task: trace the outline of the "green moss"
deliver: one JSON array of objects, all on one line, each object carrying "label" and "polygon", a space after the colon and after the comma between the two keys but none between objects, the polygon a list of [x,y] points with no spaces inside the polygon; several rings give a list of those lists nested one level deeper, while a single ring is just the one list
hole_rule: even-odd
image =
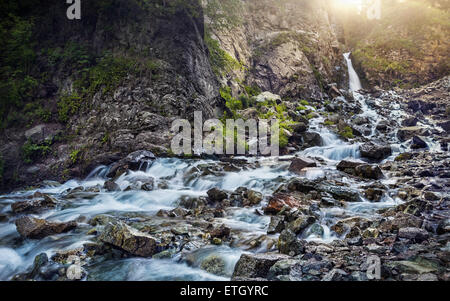
[{"label": "green moss", "polygon": [[69,157],[70,155],[71,162],[72,164],[76,164],[79,160],[80,158],[81,150],[74,150],[70,153]]},{"label": "green moss", "polygon": [[312,119],[316,116],[315,113],[312,112],[308,114],[307,113],[306,117],[308,120]]},{"label": "green moss", "polygon": [[244,89],[249,97],[252,97],[257,96],[262,92],[260,88],[257,86],[250,86],[244,85]]},{"label": "green moss", "polygon": [[325,124],[323,125],[330,126],[334,125],[334,122],[330,121],[331,120],[327,120],[323,123]]},{"label": "green moss", "polygon": [[102,139],[101,142],[101,144],[105,144],[109,142],[110,136],[109,138],[109,133],[105,133],[105,134]]},{"label": "green moss", "polygon": [[309,105],[309,102],[306,100],[301,100],[300,103],[301,105],[305,106]]},{"label": "green moss", "polygon": [[220,43],[216,40],[211,37],[208,31],[205,31],[205,35],[204,40],[209,50],[211,67],[214,73],[219,77],[223,76],[228,73],[234,70],[238,70],[243,68],[243,65],[220,47]]},{"label": "green moss", "polygon": [[354,137],[353,131],[351,127],[350,126],[346,126],[342,131],[339,131],[339,135],[345,138],[349,139],[353,139]]}]

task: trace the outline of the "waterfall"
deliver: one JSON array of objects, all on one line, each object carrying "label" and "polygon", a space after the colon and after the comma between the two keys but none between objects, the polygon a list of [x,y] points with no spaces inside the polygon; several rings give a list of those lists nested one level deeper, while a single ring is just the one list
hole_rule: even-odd
[{"label": "waterfall", "polygon": [[356,72],[353,67],[350,57],[351,52],[347,53],[345,53],[344,56],[346,60],[348,68],[349,78],[349,83],[350,89],[353,93],[354,92],[359,90],[363,88],[362,87],[360,80]]}]

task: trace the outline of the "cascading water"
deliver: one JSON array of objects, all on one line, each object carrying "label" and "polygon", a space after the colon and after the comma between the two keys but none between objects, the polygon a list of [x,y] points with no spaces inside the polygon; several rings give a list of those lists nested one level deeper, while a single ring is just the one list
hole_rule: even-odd
[{"label": "cascading water", "polygon": [[349,52],[350,53],[345,53],[344,56],[346,60],[348,68],[349,82],[350,91],[355,92],[362,89],[362,86],[359,78],[355,70],[354,70],[352,62],[350,58],[351,53]]},{"label": "cascading water", "polygon": [[[210,160],[187,160],[168,158],[160,158],[142,165],[140,171],[133,171],[119,177],[116,181],[122,191],[114,192],[107,192],[101,189],[105,182],[110,167],[100,165],[83,181],[71,180],[61,185],[49,182],[47,186],[38,189],[18,192],[0,197],[0,213],[11,216],[11,203],[28,198],[37,191],[51,195],[65,204],[55,209],[48,210],[34,216],[52,221],[67,221],[82,218],[86,221],[99,214],[113,214],[117,216],[127,216],[131,214],[143,215],[153,217],[159,209],[171,210],[177,206],[181,198],[205,196],[208,189],[215,187],[233,191],[242,186],[263,193],[267,198],[261,205],[248,208],[229,208],[226,216],[215,220],[240,232],[240,238],[234,246],[209,246],[197,249],[189,265],[182,261],[179,256],[169,259],[155,259],[131,258],[98,262],[92,265],[88,279],[103,280],[225,280],[229,279],[234,266],[241,254],[249,251],[239,246],[245,241],[253,238],[268,237],[276,240],[278,235],[266,235],[270,217],[258,214],[262,206],[266,206],[267,199],[281,184],[298,175],[292,174],[288,170],[290,156],[277,158],[238,158],[247,160],[247,165],[241,170],[215,172],[213,167],[221,162]],[[87,235],[88,224],[81,222],[78,228],[70,233],[50,236],[40,240],[21,240],[14,224],[14,218],[0,222],[0,280],[7,280],[19,272],[23,272],[32,265],[35,256],[43,252],[50,256],[60,250],[69,250],[79,247],[92,240],[92,236]],[[337,171],[336,164],[343,159],[360,159],[359,143],[345,142],[325,126],[323,117],[318,117],[311,120],[309,130],[321,134],[322,146],[309,148],[296,154],[312,158],[319,158],[322,163],[320,167],[308,168],[299,176],[311,179],[337,179],[359,192],[367,182],[362,183]],[[357,215],[371,217],[378,208],[396,205],[398,201],[386,196],[379,203],[368,202],[362,197],[362,202],[352,203],[345,207],[321,208],[317,223],[305,230],[303,239],[321,242],[329,242],[339,238],[329,229],[340,218]],[[366,117],[375,125],[380,116],[366,104],[366,98],[358,92],[361,88],[361,83],[352,65],[349,52],[345,56],[348,67],[350,89],[361,105],[362,115]],[[199,269],[203,259],[211,255],[216,255],[223,259],[226,267],[225,276],[216,276]],[[155,178],[154,191],[130,190],[126,189],[135,183],[150,177]],[[264,241],[251,252],[265,252],[274,248]],[[400,112],[400,108],[392,110],[392,114]],[[75,192],[82,186],[81,192]]]}]

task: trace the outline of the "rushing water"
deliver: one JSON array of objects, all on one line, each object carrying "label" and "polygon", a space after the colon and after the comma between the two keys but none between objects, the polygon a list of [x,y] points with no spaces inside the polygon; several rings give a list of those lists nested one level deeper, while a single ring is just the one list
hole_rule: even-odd
[{"label": "rushing water", "polygon": [[350,53],[345,53],[344,56],[346,60],[348,68],[349,80],[349,86],[351,91],[354,92],[355,92],[362,89],[362,86],[359,78],[353,66],[352,62],[350,58],[351,53],[349,52]]},{"label": "rushing water", "polygon": [[[10,279],[13,275],[24,271],[32,265],[35,256],[43,252],[50,256],[57,251],[75,249],[93,238],[85,233],[91,228],[84,222],[99,214],[110,214],[121,215],[129,213],[151,216],[161,209],[174,209],[181,198],[204,196],[209,189],[215,187],[232,191],[242,186],[261,192],[267,198],[259,207],[264,206],[269,195],[282,183],[296,176],[288,171],[289,157],[269,158],[246,158],[253,168],[248,167],[241,171],[218,172],[202,176],[194,172],[205,166],[213,166],[219,162],[211,160],[185,160],[173,158],[159,158],[146,168],[139,171],[130,172],[119,177],[116,182],[123,190],[140,179],[151,177],[155,179],[155,191],[81,192],[69,199],[66,198],[67,192],[82,186],[85,190],[103,186],[109,166],[98,166],[84,181],[71,180],[61,185],[56,184],[33,190],[18,192],[0,197],[0,213],[11,216],[11,203],[32,195],[37,191],[51,195],[63,202],[63,206],[55,210],[49,210],[34,216],[53,221],[80,220],[79,227],[69,233],[51,236],[38,240],[21,240],[16,230],[13,219],[0,223],[0,280]],[[135,258],[107,260],[92,263],[86,280],[229,280],[235,264],[241,254],[249,251],[242,247],[206,246],[195,251],[189,264],[183,262],[179,256],[169,259],[153,259]],[[359,144],[345,142],[323,125],[324,119],[320,117],[310,121],[310,130],[319,133],[324,145],[307,149],[296,154],[322,160],[325,164],[316,168],[307,168],[301,176],[311,179],[324,178],[333,178],[349,184],[352,188],[362,191],[361,183],[336,171],[336,164],[343,159],[360,159]],[[380,202],[375,203],[365,200],[361,202],[349,204],[345,207],[321,209],[318,224],[312,227],[321,227],[322,231],[306,230],[302,238],[315,241],[329,242],[339,238],[331,232],[330,227],[339,219],[353,215],[372,217],[378,208],[397,205],[400,201],[386,194]],[[226,217],[217,220],[235,230],[239,230],[244,240],[266,234],[270,217],[257,215],[254,208],[230,208]],[[381,118],[376,111],[368,106],[365,97],[357,92],[362,86],[350,60],[350,54],[344,54],[349,68],[350,88],[363,111],[360,115],[368,118],[373,128]],[[220,256],[226,264],[224,276],[212,275],[200,269],[201,263],[208,255]],[[267,252],[271,247],[264,243],[252,252]],[[394,152],[398,153],[405,150],[394,138]],[[396,107],[391,110],[392,117],[401,115],[401,108]],[[164,184],[164,189],[158,188],[160,184]]]}]

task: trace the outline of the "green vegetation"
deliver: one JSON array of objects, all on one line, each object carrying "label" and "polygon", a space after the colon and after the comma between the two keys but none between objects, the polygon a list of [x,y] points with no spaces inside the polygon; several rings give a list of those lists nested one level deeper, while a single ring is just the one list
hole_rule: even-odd
[{"label": "green vegetation", "polygon": [[[433,5],[440,1],[410,0],[402,2],[385,0],[383,4],[382,16],[380,20],[367,20],[357,16],[356,12],[343,14],[343,21],[347,44],[353,49],[354,63],[361,66],[369,75],[372,80],[384,81],[372,83],[390,86],[399,86],[403,88],[411,88],[449,74],[450,70],[450,63],[448,59],[448,45],[446,41],[450,31],[450,13],[448,9],[448,2],[439,6]],[[434,64],[424,63],[432,52]]]},{"label": "green vegetation", "polygon": [[36,67],[34,63],[36,58],[36,54],[33,49],[35,42],[31,40],[34,25],[34,21],[31,19],[26,20],[12,14],[1,18],[0,25],[0,124],[0,128],[4,128],[8,125],[5,119],[10,111],[20,109],[25,102],[31,99],[38,85],[38,79],[33,76],[33,72]]},{"label": "green vegetation", "polygon": [[308,106],[309,104],[310,103],[306,100],[300,100],[300,104],[304,106]]},{"label": "green vegetation", "polygon": [[41,145],[39,145],[32,143],[29,139],[22,147],[22,157],[24,162],[28,164],[32,163],[39,158],[47,155],[50,151],[50,142],[47,142]]},{"label": "green vegetation", "polygon": [[211,67],[214,73],[219,77],[223,76],[228,73],[234,70],[238,70],[243,68],[243,65],[220,47],[220,43],[216,40],[211,37],[208,31],[206,31],[204,39],[207,46],[209,50]]},{"label": "green vegetation", "polygon": [[66,122],[68,121],[70,117],[77,113],[81,107],[82,103],[82,100],[80,96],[79,96],[76,91],[74,94],[70,95],[66,94],[62,95],[59,102],[58,103],[58,116],[60,121],[62,122]]},{"label": "green vegetation", "polygon": [[109,133],[105,133],[105,134],[102,139],[101,142],[101,144],[105,144],[109,142],[110,136],[109,138]]},{"label": "green vegetation", "polygon": [[210,26],[214,29],[217,30],[231,29],[241,24],[242,23],[242,19],[240,15],[240,11],[242,5],[240,0],[208,0],[204,9],[204,13],[210,18],[211,22]]},{"label": "green vegetation", "polygon": [[70,154],[71,163],[73,164],[73,165],[77,163],[80,158],[81,150],[73,150]]},{"label": "green vegetation", "polygon": [[[77,114],[82,107],[87,104],[86,99],[90,98],[96,93],[100,91],[104,94],[111,94],[117,86],[121,84],[125,77],[130,74],[137,76],[145,76],[152,79],[157,79],[160,66],[158,62],[153,60],[138,60],[134,58],[125,56],[115,57],[109,53],[105,53],[102,57],[98,59],[98,64],[80,69],[78,69],[74,74],[75,79],[74,84],[74,90],[72,94],[63,94],[58,103],[58,117],[61,122],[67,122],[71,115]],[[71,55],[69,56],[70,60],[75,60],[81,66],[88,63],[88,56],[82,51],[70,51]]]},{"label": "green vegetation", "polygon": [[334,124],[335,123],[330,120],[326,120],[324,123],[324,125],[329,126],[333,126]]},{"label": "green vegetation", "polygon": [[252,97],[257,96],[262,92],[260,88],[256,86],[251,86],[243,85],[244,89],[249,97]]},{"label": "green vegetation", "polygon": [[354,137],[353,131],[351,127],[350,126],[346,126],[342,131],[339,131],[339,135],[345,138],[349,139],[353,139]]}]

